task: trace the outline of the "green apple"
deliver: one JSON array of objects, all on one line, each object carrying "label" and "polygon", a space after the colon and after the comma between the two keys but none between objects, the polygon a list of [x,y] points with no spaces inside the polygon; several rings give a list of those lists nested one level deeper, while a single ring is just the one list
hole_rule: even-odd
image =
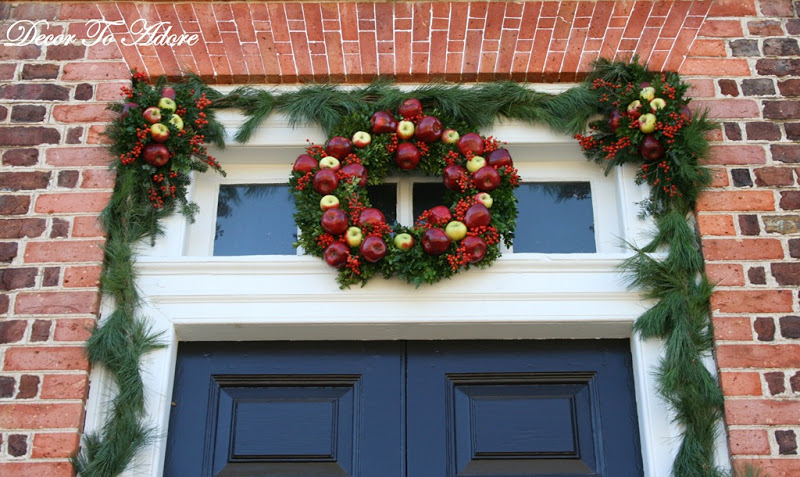
[{"label": "green apple", "polygon": [[656,116],[651,113],[647,113],[640,116],[639,121],[640,125],[639,127],[642,132],[646,134],[649,134],[655,131],[656,121]]},{"label": "green apple", "polygon": [[481,192],[477,194],[476,193],[475,198],[476,200],[481,203],[488,209],[492,208],[493,203],[493,199],[489,193],[485,192]]},{"label": "green apple", "polygon": [[662,109],[667,105],[666,101],[662,98],[655,98],[649,103],[650,105],[650,109],[654,114],[657,110]]},{"label": "green apple", "polygon": [[396,248],[403,250],[408,250],[412,248],[414,244],[414,237],[407,233],[400,233],[395,236],[393,242]]},{"label": "green apple", "polygon": [[458,221],[450,221],[445,228],[445,233],[451,240],[455,241],[459,241],[463,239],[467,233],[467,229],[466,225],[462,222]]},{"label": "green apple", "polygon": [[486,160],[481,156],[474,156],[467,160],[466,167],[469,172],[474,173],[486,165]]},{"label": "green apple", "polygon": [[655,96],[655,88],[648,86],[649,87],[642,88],[640,92],[640,98],[644,99],[645,101],[649,102],[653,100]]},{"label": "green apple", "polygon": [[184,122],[180,116],[174,114],[169,118],[169,123],[173,124],[176,128],[180,131],[184,129]]},{"label": "green apple", "polygon": [[347,229],[345,236],[345,240],[350,247],[357,247],[361,245],[363,238],[363,234],[361,228],[352,226]]},{"label": "green apple", "polygon": [[158,106],[160,109],[169,111],[173,113],[176,111],[177,106],[174,100],[164,97],[159,100]]},{"label": "green apple", "polygon": [[332,156],[324,156],[319,162],[319,167],[322,169],[330,169],[334,172],[338,171],[340,167],[340,163],[338,159]]},{"label": "green apple", "polygon": [[334,195],[329,194],[322,197],[320,201],[320,207],[322,211],[326,211],[333,208],[338,208],[340,204],[339,199]]}]

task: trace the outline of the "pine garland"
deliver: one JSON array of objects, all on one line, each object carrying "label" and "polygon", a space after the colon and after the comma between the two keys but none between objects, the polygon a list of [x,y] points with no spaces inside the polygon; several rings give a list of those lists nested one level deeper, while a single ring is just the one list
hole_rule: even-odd
[{"label": "pine garland", "polygon": [[[703,261],[691,216],[699,193],[709,182],[709,173],[700,163],[708,148],[704,135],[712,126],[702,114],[683,126],[667,152],[671,188],[657,187],[666,177],[664,168],[640,170],[638,180],[654,186],[642,212],[652,215],[658,229],[652,241],[635,252],[621,267],[631,279],[631,284],[657,303],[636,321],[635,328],[643,338],[665,339],[665,356],[659,367],[658,391],[672,407],[684,436],[671,473],[677,477],[716,477],[725,473],[714,467],[714,433],[722,414],[722,393],[710,372],[703,366],[701,358],[712,350],[712,336],[708,314],[711,286],[703,272]],[[582,136],[591,117],[621,107],[644,81],[654,83],[661,94],[672,90],[680,102],[687,86],[675,75],[660,77],[637,63],[613,63],[601,60],[585,82],[558,95],[537,92],[513,82],[498,82],[468,87],[434,83],[411,91],[402,91],[385,80],[348,90],[329,85],[312,85],[284,94],[243,87],[225,96],[203,85],[195,76],[175,89],[193,97],[204,92],[210,101],[205,137],[223,146],[221,126],[213,120],[213,109],[239,107],[248,118],[234,139],[245,143],[272,112],[284,113],[292,125],[319,124],[329,137],[350,118],[369,111],[390,109],[411,96],[421,100],[426,109],[436,110],[470,130],[491,126],[497,119],[511,119],[546,125],[560,133],[578,134],[589,158],[610,168],[627,162],[643,163],[638,148],[644,138],[632,132],[629,146],[623,145],[610,161],[589,143],[622,138],[609,130],[606,120],[594,123],[594,133]],[[185,189],[155,208],[148,193],[154,171],[128,167],[116,161],[117,178],[114,193],[102,219],[108,233],[101,287],[104,294],[115,299],[117,308],[94,333],[88,344],[91,363],[104,365],[114,376],[118,390],[107,420],[99,435],[86,435],[82,452],[73,462],[83,477],[109,477],[121,473],[136,453],[151,437],[151,432],[141,423],[144,412],[143,384],[139,369],[142,355],[158,346],[158,339],[137,315],[140,298],[136,290],[133,245],[143,239],[153,240],[160,233],[159,220],[178,209],[191,217],[195,209],[185,199]],[[125,155],[135,146],[135,132],[115,124],[110,128],[114,156]],[[609,84],[634,84],[634,88],[624,93],[608,89]],[[189,161],[182,173],[203,168],[200,163]],[[143,98],[150,102],[157,93],[142,86]],[[665,260],[657,260],[652,252],[669,250]],[[750,468],[743,475],[760,475]],[[633,124],[625,119],[624,128]]]}]

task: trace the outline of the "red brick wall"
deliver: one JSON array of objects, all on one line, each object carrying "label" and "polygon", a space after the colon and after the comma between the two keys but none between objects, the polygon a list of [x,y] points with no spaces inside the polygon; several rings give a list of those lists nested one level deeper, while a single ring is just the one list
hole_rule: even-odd
[{"label": "red brick wall", "polygon": [[[85,38],[85,21],[92,18],[169,20],[174,30],[201,34],[201,41],[190,47],[122,47],[117,43],[92,46],[0,47],[0,262],[0,396],[0,475],[70,476],[67,457],[77,446],[88,384],[83,342],[97,314],[102,235],[95,221],[111,191],[112,181],[99,134],[109,117],[104,104],[116,100],[132,66],[154,76],[192,70],[214,83],[294,83],[311,79],[360,82],[384,73],[410,82],[441,78],[457,81],[509,79],[538,82],[574,81],[597,56],[625,58],[637,52],[656,69],[676,69],[691,78],[696,105],[710,108],[723,124],[713,136],[714,188],[704,195],[697,214],[710,276],[721,283],[711,302],[733,459],[761,463],[776,476],[800,475],[796,436],[800,431],[800,316],[797,292],[800,281],[800,190],[797,179],[800,174],[800,54],[795,36],[800,34],[797,5],[788,0],[692,1],[360,4],[350,3],[157,3],[0,3],[0,40],[15,19],[48,19],[51,33],[70,32]],[[125,32],[115,29],[117,41]]]}]

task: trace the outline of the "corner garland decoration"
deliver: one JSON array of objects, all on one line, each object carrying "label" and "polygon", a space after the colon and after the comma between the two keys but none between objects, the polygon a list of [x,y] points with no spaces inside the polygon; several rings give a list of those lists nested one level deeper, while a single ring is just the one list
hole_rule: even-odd
[{"label": "corner garland decoration", "polygon": [[[123,91],[126,101],[112,107],[122,115],[108,129],[117,177],[114,192],[101,220],[108,234],[100,290],[115,301],[116,308],[94,332],[87,345],[90,362],[103,365],[114,377],[118,389],[101,432],[86,436],[73,464],[83,477],[111,477],[121,473],[152,434],[143,424],[144,396],[140,365],[142,355],[158,346],[158,339],[137,312],[140,299],[135,282],[135,244],[144,239],[154,240],[161,232],[160,220],[177,210],[191,218],[197,209],[186,197],[191,171],[221,170],[216,160],[208,155],[203,144],[212,142],[224,148],[224,130],[214,118],[214,109],[239,107],[248,118],[235,139],[245,143],[274,109],[285,114],[291,124],[318,124],[330,138],[325,147],[312,145],[295,163],[290,181],[297,203],[296,221],[302,230],[298,243],[310,254],[322,257],[340,270],[338,280],[343,287],[365,282],[376,274],[396,275],[416,285],[436,282],[472,265],[487,266],[500,255],[496,243],[513,238],[516,204],[512,191],[519,183],[510,157],[495,139],[477,135],[479,128],[490,127],[497,119],[511,119],[548,126],[555,131],[576,136],[588,158],[604,166],[607,174],[623,163],[638,166],[637,182],[650,184],[651,195],[643,205],[643,215],[651,215],[657,228],[652,241],[642,247],[630,246],[634,254],[621,265],[634,287],[656,303],[634,323],[642,337],[664,339],[665,356],[658,368],[658,392],[671,406],[683,437],[671,474],[676,477],[718,477],[727,474],[714,466],[714,435],[722,414],[722,392],[701,359],[711,351],[713,342],[708,313],[711,287],[707,279],[692,216],[699,192],[711,181],[708,171],[699,162],[707,153],[706,133],[716,127],[702,114],[694,116],[688,108],[687,87],[676,73],[651,73],[635,59],[630,63],[598,61],[584,83],[557,95],[544,94],[511,82],[488,83],[467,88],[455,85],[431,84],[406,92],[382,80],[362,88],[344,90],[330,85],[310,85],[281,95],[245,87],[223,96],[192,75],[183,83],[168,86],[163,79],[150,86],[141,74],[133,74],[132,87]],[[389,173],[406,174],[410,171],[441,177],[448,188],[445,205],[424,212],[413,227],[388,226],[379,211],[371,208],[365,184],[380,184]],[[455,142],[443,131],[445,126],[460,136]],[[469,210],[479,210],[479,221],[472,222]],[[149,115],[151,106],[161,110],[161,117]]]},{"label": "corner garland decoration", "polygon": [[[444,128],[440,113],[424,115],[422,103],[414,97],[401,102],[396,114],[385,110],[373,114],[353,113],[338,129],[342,135],[330,137],[325,146],[312,145],[295,160],[290,184],[296,206],[295,220],[301,232],[298,243],[310,255],[323,257],[327,264],[339,270],[338,281],[342,287],[366,282],[378,272],[387,278],[396,275],[415,285],[437,282],[473,265],[488,267],[500,254],[498,243],[502,239],[510,246],[517,214],[516,201],[513,191],[520,183],[508,149],[500,147],[499,141],[462,129],[463,137],[453,128]],[[448,205],[439,205],[423,212],[412,227],[387,224],[384,212],[371,206],[366,185],[381,185],[387,175],[410,174],[415,172],[440,177],[447,190]]]}]

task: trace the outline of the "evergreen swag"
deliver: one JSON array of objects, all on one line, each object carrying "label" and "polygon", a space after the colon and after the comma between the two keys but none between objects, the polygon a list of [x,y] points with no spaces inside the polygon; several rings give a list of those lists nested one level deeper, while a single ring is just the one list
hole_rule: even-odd
[{"label": "evergreen swag", "polygon": [[[638,180],[651,185],[651,194],[642,211],[653,216],[657,229],[651,242],[640,248],[631,246],[635,253],[622,266],[634,286],[656,303],[636,321],[635,328],[643,337],[665,339],[665,355],[658,372],[659,392],[671,405],[684,436],[671,473],[677,477],[712,477],[724,474],[713,466],[715,428],[722,415],[722,393],[700,358],[711,352],[712,342],[708,312],[711,287],[703,272],[703,261],[691,216],[699,192],[709,183],[709,173],[698,162],[708,151],[704,134],[714,126],[702,115],[691,118],[684,109],[686,86],[676,74],[651,73],[637,63],[616,63],[600,60],[583,84],[557,95],[544,94],[508,81],[468,87],[434,84],[405,92],[381,80],[363,88],[343,89],[328,85],[310,85],[282,95],[243,87],[224,97],[193,77],[175,87],[177,104],[186,108],[184,123],[198,129],[183,136],[194,136],[202,130],[205,139],[223,146],[222,128],[213,119],[213,110],[237,106],[249,117],[235,139],[244,143],[274,109],[287,115],[291,124],[319,124],[329,137],[338,131],[348,131],[370,111],[391,109],[412,96],[462,130],[471,132],[505,118],[546,125],[556,131],[577,135],[589,159],[605,165],[607,173],[619,164],[632,163],[640,166]],[[129,106],[126,118],[109,126],[117,176],[115,190],[102,219],[108,234],[101,290],[115,300],[117,308],[94,333],[87,346],[91,363],[103,365],[115,378],[118,390],[100,435],[86,435],[81,454],[73,462],[83,477],[110,477],[120,473],[151,435],[141,422],[144,411],[143,387],[139,367],[142,355],[157,346],[157,339],[137,313],[140,298],[135,286],[134,245],[144,238],[152,240],[160,233],[159,220],[178,209],[191,216],[194,210],[185,195],[189,172],[218,166],[203,150],[186,149],[186,142],[175,137],[165,142],[174,154],[169,165],[154,168],[139,160],[125,161],[126,156],[149,138],[141,136],[142,112]],[[631,114],[619,110],[641,98],[642,83],[650,83],[655,95],[667,101],[656,113],[656,130],[643,134],[635,113],[646,113],[646,105]],[[151,87],[134,74],[131,101],[146,107],[160,100],[162,81]],[[160,173],[176,188],[154,201],[151,189],[161,186]],[[643,143],[655,139],[664,149],[663,158],[644,147],[647,160],[642,157]],[[590,119],[599,113],[605,117],[592,123],[589,135],[582,135]],[[207,125],[193,122],[204,112]],[[210,104],[197,103],[204,93]]]}]

